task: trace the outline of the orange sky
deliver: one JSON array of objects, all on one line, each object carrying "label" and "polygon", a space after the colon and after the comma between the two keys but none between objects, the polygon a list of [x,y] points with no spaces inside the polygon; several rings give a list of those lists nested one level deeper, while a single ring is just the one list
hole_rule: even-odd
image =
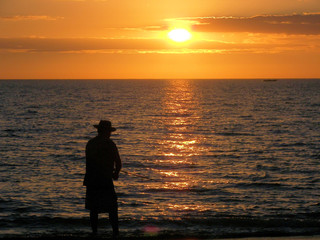
[{"label": "orange sky", "polygon": [[[149,0],[0,0],[0,79],[39,79],[150,78],[320,78],[320,0]],[[192,39],[183,43],[175,43],[167,37],[168,30],[182,26],[192,33]]]}]

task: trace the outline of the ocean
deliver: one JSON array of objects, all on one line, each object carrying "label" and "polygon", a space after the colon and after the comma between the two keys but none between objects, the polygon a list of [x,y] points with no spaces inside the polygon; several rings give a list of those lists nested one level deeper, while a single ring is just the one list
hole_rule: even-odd
[{"label": "ocean", "polygon": [[[310,79],[280,79],[276,81],[250,80],[174,80],[2,80],[0,84],[0,237],[17,236],[55,236],[60,235],[85,236],[91,233],[88,211],[84,209],[85,188],[83,184],[85,169],[84,149],[88,140],[97,135],[93,125],[104,119],[109,119],[117,130],[111,137],[117,145],[123,162],[123,170],[115,184],[119,206],[120,229],[122,236],[190,236],[195,238],[208,238],[248,236],[283,236],[320,234],[320,80]],[[112,235],[107,215],[101,215],[99,229],[102,236]]]}]

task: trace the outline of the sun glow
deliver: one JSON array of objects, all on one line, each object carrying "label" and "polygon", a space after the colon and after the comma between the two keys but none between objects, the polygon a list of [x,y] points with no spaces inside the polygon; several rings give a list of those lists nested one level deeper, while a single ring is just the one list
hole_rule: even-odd
[{"label": "sun glow", "polygon": [[188,30],[184,29],[180,28],[182,29],[175,29],[171,30],[168,34],[168,37],[172,40],[176,42],[184,42],[190,40],[192,36],[190,32]]}]

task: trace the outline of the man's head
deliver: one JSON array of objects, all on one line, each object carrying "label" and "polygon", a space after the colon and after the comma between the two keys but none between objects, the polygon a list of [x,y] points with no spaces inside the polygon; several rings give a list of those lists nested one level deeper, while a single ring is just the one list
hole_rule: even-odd
[{"label": "man's head", "polygon": [[116,128],[112,127],[112,125],[110,121],[106,120],[100,120],[99,124],[98,125],[94,125],[95,128],[97,128],[99,134],[112,134],[110,133],[116,131]]}]

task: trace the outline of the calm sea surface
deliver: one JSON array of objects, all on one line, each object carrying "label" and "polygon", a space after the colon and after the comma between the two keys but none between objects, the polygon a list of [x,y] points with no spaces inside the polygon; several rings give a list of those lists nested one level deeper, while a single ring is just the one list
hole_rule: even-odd
[{"label": "calm sea surface", "polygon": [[[92,126],[101,119],[109,119],[117,129],[112,138],[118,147],[123,161],[123,169],[119,181],[115,182],[119,200],[120,227],[123,235],[183,235],[203,237],[219,237],[261,235],[320,234],[320,80],[280,80],[272,82],[256,80],[115,80],[29,81],[0,81],[0,236],[34,234],[90,234],[88,211],[84,209],[85,188],[82,184],[85,168],[84,150],[87,141],[97,134]],[[105,215],[100,224],[101,233],[107,236],[112,232]]]}]

